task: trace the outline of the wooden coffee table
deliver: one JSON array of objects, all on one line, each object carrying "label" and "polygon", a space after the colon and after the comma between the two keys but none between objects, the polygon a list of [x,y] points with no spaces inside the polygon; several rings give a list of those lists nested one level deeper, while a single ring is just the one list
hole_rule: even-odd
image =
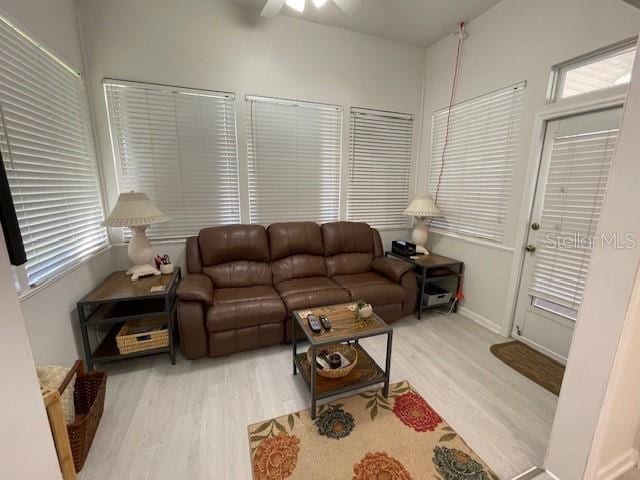
[{"label": "wooden coffee table", "polygon": [[[292,322],[293,375],[300,372],[310,392],[311,398],[311,418],[316,419],[316,402],[322,399],[344,394],[368,386],[384,383],[384,397],[388,395],[390,372],[393,329],[374,313],[365,322],[357,320],[355,311],[349,310],[350,303],[293,311]],[[325,378],[316,373],[316,355],[326,345],[341,342],[353,342],[358,354],[356,367],[345,377],[334,379]],[[378,335],[387,335],[385,370],[381,368],[359,343],[360,339]],[[309,313],[328,316],[333,329],[315,334],[310,329],[307,319]],[[310,344],[312,355],[312,362],[308,360],[306,352],[297,353],[297,334],[301,329]]]}]

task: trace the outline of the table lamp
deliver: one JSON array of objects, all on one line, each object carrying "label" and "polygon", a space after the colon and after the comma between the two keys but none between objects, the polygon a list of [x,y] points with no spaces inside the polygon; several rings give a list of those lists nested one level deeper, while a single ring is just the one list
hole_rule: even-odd
[{"label": "table lamp", "polygon": [[145,231],[149,225],[166,222],[170,219],[156,207],[145,193],[131,191],[127,193],[120,193],[117,202],[111,213],[104,222],[104,226],[115,227],[129,227],[132,233],[132,238],[128,246],[128,256],[133,265],[126,273],[132,276],[131,280],[135,281],[140,277],[148,275],[160,275],[161,272],[150,264],[153,257],[152,245],[146,236]]},{"label": "table lamp", "polygon": [[424,194],[415,197],[403,213],[406,215],[415,217],[414,225],[411,236],[412,242],[416,244],[416,252],[429,255],[426,245],[428,237],[428,229],[424,222],[425,218],[430,217],[439,217],[443,216],[431,196],[432,195]]}]

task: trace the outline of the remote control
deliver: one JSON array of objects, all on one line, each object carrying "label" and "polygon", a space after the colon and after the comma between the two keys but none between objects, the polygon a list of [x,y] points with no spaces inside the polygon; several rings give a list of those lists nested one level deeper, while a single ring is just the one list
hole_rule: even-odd
[{"label": "remote control", "polygon": [[326,330],[331,330],[332,326],[331,327],[331,323],[326,315],[321,315],[319,318],[323,328]]},{"label": "remote control", "polygon": [[310,327],[313,333],[319,333],[322,331],[322,327],[318,319],[319,318],[312,314],[309,314],[307,318]]}]

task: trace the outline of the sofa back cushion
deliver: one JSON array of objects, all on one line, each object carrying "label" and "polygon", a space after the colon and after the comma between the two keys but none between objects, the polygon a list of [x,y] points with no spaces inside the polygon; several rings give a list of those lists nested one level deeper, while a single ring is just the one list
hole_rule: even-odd
[{"label": "sofa back cushion", "polygon": [[379,240],[374,234],[375,230],[365,223],[353,222],[336,222],[323,224],[321,228],[328,273],[329,276],[370,272],[372,259],[379,255],[379,246],[375,240]]},{"label": "sofa back cushion", "polygon": [[279,283],[290,279],[320,276],[327,276],[327,270],[324,255],[324,249],[320,227],[314,222],[289,222],[287,223],[276,223],[269,226],[267,230],[270,248],[274,283]]},{"label": "sofa back cushion", "polygon": [[265,228],[258,225],[230,225],[204,229],[200,232],[198,240],[202,267],[202,271],[211,278],[215,288],[224,288],[243,287],[257,285],[268,285],[272,283],[272,277],[268,240]]}]

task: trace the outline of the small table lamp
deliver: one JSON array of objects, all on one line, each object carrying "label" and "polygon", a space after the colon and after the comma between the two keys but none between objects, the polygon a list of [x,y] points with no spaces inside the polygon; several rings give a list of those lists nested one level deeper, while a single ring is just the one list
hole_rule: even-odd
[{"label": "small table lamp", "polygon": [[127,271],[127,275],[132,275],[132,282],[140,277],[148,275],[160,275],[159,271],[150,263],[153,258],[152,245],[146,236],[145,231],[149,225],[166,222],[170,219],[153,204],[146,194],[132,191],[128,193],[121,193],[114,208],[108,218],[104,221],[104,225],[111,227],[128,227],[132,232],[132,238],[128,247],[128,255],[133,266]]},{"label": "small table lamp", "polygon": [[412,242],[416,244],[416,252],[428,255],[429,253],[425,246],[428,238],[428,229],[424,222],[426,217],[439,217],[443,216],[430,195],[426,194],[416,196],[410,203],[406,210],[402,213],[406,215],[415,217],[414,227],[412,231]]}]

